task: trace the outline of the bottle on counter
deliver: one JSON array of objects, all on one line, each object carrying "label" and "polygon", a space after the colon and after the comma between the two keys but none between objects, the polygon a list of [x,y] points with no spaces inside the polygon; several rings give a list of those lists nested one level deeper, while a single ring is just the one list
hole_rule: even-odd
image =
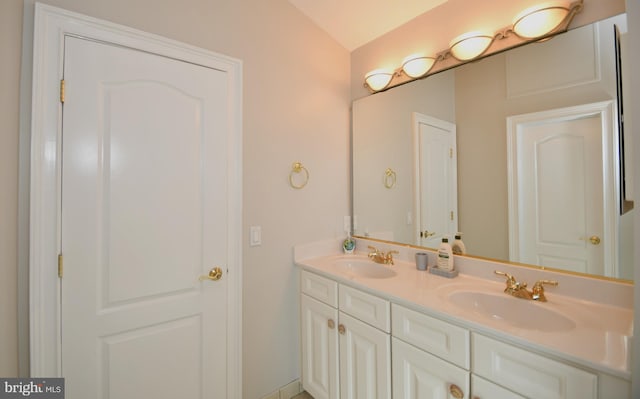
[{"label": "bottle on counter", "polygon": [[437,268],[444,270],[451,271],[454,269],[453,258],[453,253],[452,248],[448,241],[448,237],[443,237],[440,245],[438,250],[437,263]]}]

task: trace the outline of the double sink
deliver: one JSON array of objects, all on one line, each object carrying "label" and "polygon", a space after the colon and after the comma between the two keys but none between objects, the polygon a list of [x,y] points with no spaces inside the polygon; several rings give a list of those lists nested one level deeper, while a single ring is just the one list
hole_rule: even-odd
[{"label": "double sink", "polygon": [[[529,300],[515,298],[500,291],[494,292],[488,292],[472,286],[467,283],[456,283],[454,278],[451,283],[445,284],[437,289],[439,296],[460,309],[491,320],[505,323],[517,328],[548,332],[573,330],[577,325],[570,316],[554,309],[552,304],[543,304]],[[378,264],[363,256],[354,255],[336,256],[332,262],[335,267],[351,278],[374,279],[389,279],[397,276],[397,272],[394,266]]]}]

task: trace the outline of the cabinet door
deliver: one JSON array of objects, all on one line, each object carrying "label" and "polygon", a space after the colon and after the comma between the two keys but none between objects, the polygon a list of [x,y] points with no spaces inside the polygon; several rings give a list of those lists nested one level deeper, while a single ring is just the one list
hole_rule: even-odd
[{"label": "cabinet door", "polygon": [[[393,352],[392,364],[393,374],[393,399],[440,399],[469,398],[469,372],[397,339],[392,338]],[[457,396],[456,391],[460,392],[462,396]]]},{"label": "cabinet door", "polygon": [[340,393],[342,399],[391,399],[390,339],[389,335],[346,314],[340,312]]},{"label": "cabinet door", "polygon": [[471,380],[472,399],[525,399],[525,397],[519,395],[475,375],[472,375]]},{"label": "cabinet door", "polygon": [[472,369],[474,373],[522,395],[533,398],[558,399],[594,399],[598,398],[597,375],[575,367],[487,337],[473,333],[472,338],[473,355],[472,360]]},{"label": "cabinet door", "polygon": [[338,361],[337,310],[306,295],[301,295],[301,319],[302,371],[302,387],[316,399],[339,399],[338,370]]}]

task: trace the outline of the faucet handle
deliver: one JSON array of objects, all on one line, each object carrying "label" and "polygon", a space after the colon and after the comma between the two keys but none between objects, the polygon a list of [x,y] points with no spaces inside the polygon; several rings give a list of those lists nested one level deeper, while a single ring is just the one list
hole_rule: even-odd
[{"label": "faucet handle", "polygon": [[372,246],[368,246],[368,248],[373,252],[369,252],[368,255],[369,258],[373,259],[378,256],[379,256],[380,253],[377,248],[376,248]]},{"label": "faucet handle", "polygon": [[399,254],[399,252],[395,250],[389,250],[385,256],[384,254],[385,259],[388,264],[394,265],[393,254]]},{"label": "faucet handle", "polygon": [[494,272],[496,275],[500,275],[506,277],[507,283],[508,285],[512,285],[517,284],[515,277],[508,273],[496,270],[494,270]]},{"label": "faucet handle", "polygon": [[554,280],[548,280],[542,279],[544,280],[538,280],[534,285],[532,289],[532,299],[542,302],[546,302],[547,301],[546,297],[544,293],[544,289],[543,285],[548,285],[557,286],[558,282]]}]

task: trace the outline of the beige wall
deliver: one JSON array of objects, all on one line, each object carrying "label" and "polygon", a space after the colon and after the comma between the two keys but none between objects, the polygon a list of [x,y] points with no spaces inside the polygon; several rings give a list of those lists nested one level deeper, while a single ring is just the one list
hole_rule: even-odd
[{"label": "beige wall", "polygon": [[[285,0],[163,0],[46,0],[45,3],[164,36],[243,60],[243,132],[244,136],[243,251],[244,262],[243,329],[244,398],[259,398],[299,377],[297,272],[292,263],[292,246],[300,242],[342,235],[342,217],[348,214],[349,138],[349,53]],[[0,5],[2,85],[1,95],[0,176],[0,259],[2,267],[0,312],[0,376],[12,376],[18,374],[16,318],[18,151],[18,105],[22,10],[25,2],[25,28],[28,33],[32,28],[33,0],[1,0]],[[312,175],[304,190],[294,190],[288,184],[288,174],[294,161],[302,161]],[[262,225],[263,246],[248,247],[248,229],[250,225]]]},{"label": "beige wall", "polygon": [[17,325],[17,244],[18,158],[19,95],[21,42],[22,30],[22,0],[5,0],[0,3],[0,48],[2,55],[0,59],[0,200],[0,352],[0,376],[7,377],[16,376],[18,364]]}]

